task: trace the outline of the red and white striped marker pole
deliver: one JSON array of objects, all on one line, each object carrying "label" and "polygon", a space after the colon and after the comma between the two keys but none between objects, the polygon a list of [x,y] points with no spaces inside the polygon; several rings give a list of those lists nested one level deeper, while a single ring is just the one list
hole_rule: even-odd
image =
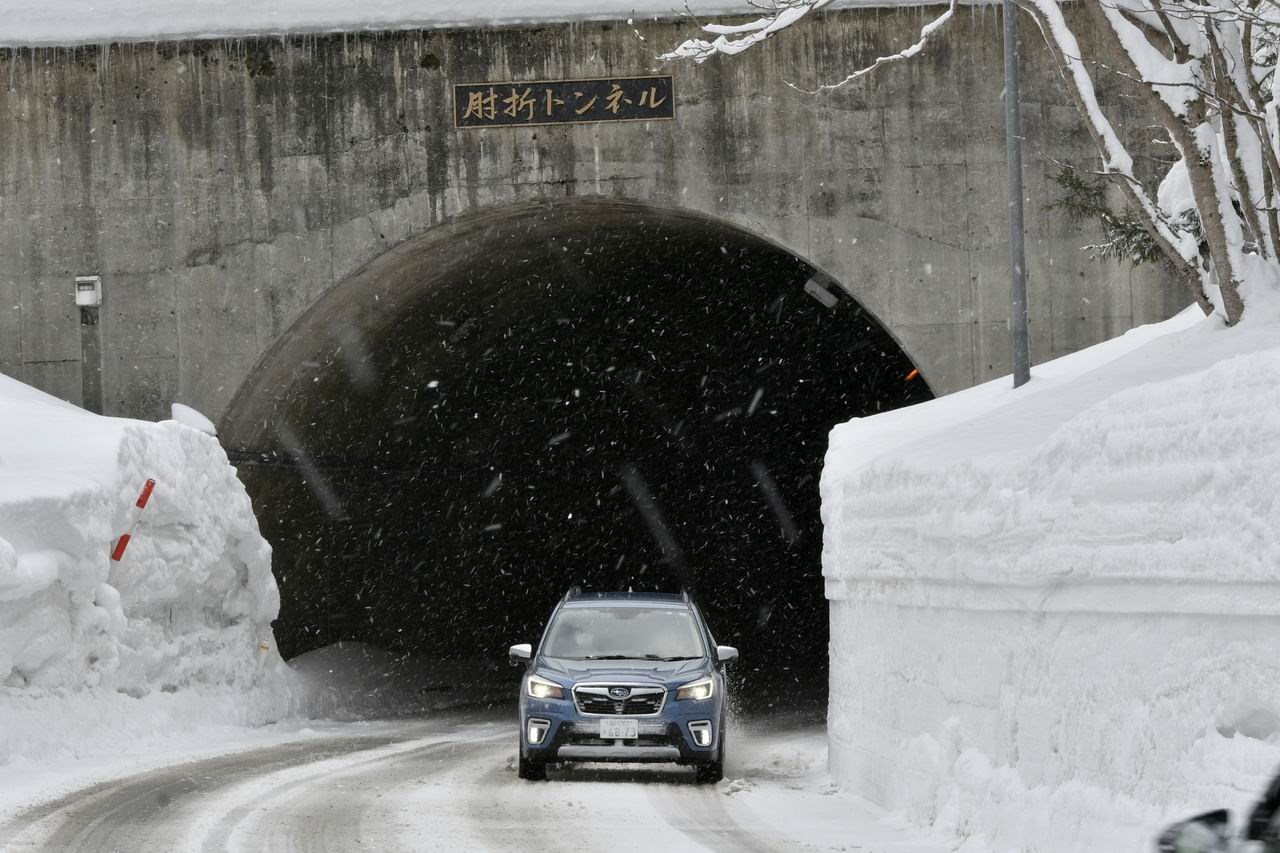
[{"label": "red and white striped marker pole", "polygon": [[119,537],[111,553],[111,560],[119,562],[122,558],[133,533],[139,521],[141,514],[153,492],[156,484],[156,480],[148,478],[145,483],[131,511],[131,521],[129,529]]}]

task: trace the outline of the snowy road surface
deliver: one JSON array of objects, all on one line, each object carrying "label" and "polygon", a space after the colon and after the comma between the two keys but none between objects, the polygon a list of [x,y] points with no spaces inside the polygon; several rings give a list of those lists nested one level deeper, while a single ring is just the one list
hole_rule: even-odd
[{"label": "snowy road surface", "polygon": [[579,850],[585,845],[642,849],[735,851],[826,850],[938,853],[953,847],[893,826],[861,800],[834,790],[823,773],[824,743],[821,727],[778,731],[778,727],[740,728],[724,782],[717,786],[694,786],[691,771],[673,767],[583,767],[557,772],[545,783],[523,782],[514,773],[515,735],[513,724],[500,716],[452,713],[426,719],[326,727],[324,734],[161,767],[91,785],[9,812],[0,825],[0,849],[77,851],[370,850]]}]

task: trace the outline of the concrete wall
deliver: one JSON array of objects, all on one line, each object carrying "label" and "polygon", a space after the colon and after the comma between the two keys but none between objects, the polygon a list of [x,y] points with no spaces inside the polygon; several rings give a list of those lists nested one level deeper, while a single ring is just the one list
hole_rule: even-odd
[{"label": "concrete wall", "polygon": [[[820,98],[796,93],[784,83],[814,84],[911,41],[928,12],[902,9],[832,12],[731,61],[676,67],[677,117],[673,122],[454,131],[451,122],[449,88],[456,82],[643,74],[657,67],[653,52],[690,34],[686,22],[647,22],[633,28],[599,23],[474,31],[440,31],[8,52],[0,64],[0,370],[77,403],[82,400],[81,322],[71,300],[75,274],[101,272],[106,296],[101,318],[105,411],[112,414],[159,418],[178,399],[217,418],[261,356],[321,294],[399,242],[456,217],[517,202],[574,195],[620,197],[705,213],[772,240],[830,274],[884,322],[940,394],[1008,371],[1006,203],[998,15],[991,9],[966,10],[921,58]],[[1188,301],[1159,271],[1095,264],[1078,249],[1093,236],[1042,212],[1051,159],[1091,164],[1093,151],[1037,37],[1029,36],[1024,77],[1033,356],[1045,360],[1171,313]]]}]

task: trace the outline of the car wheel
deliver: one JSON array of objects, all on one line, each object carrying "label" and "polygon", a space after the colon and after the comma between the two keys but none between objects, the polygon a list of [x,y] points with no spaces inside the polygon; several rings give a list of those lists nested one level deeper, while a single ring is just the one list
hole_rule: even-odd
[{"label": "car wheel", "polygon": [[531,760],[526,757],[522,744],[518,744],[518,777],[521,779],[535,781],[542,781],[546,779],[546,767],[545,763]]},{"label": "car wheel", "polygon": [[719,746],[714,759],[710,763],[698,766],[696,770],[696,783],[701,784],[712,784],[720,782],[724,776],[725,744],[726,739],[722,730]]}]

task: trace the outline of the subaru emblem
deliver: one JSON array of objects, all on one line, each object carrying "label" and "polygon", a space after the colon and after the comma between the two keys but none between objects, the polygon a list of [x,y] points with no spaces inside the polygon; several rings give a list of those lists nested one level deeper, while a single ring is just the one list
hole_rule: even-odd
[{"label": "subaru emblem", "polygon": [[630,689],[625,687],[614,687],[609,689],[609,694],[612,698],[619,699],[626,699],[630,694]]}]

